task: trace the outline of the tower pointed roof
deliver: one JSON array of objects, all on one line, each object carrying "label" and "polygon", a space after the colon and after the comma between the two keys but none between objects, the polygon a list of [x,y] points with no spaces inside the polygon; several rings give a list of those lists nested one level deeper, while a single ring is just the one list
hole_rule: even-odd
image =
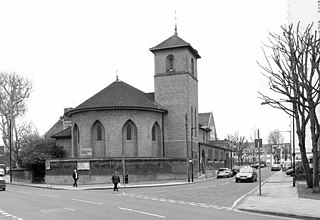
[{"label": "tower pointed roof", "polygon": [[70,116],[76,113],[90,111],[108,110],[123,109],[128,109],[162,112],[167,112],[164,108],[153,100],[150,99],[148,94],[141,91],[119,80],[117,80],[111,84],[90,98],[85,101],[75,108],[65,113]]},{"label": "tower pointed roof", "polygon": [[159,44],[157,46],[150,48],[150,51],[154,53],[155,52],[161,50],[177,48],[188,48],[191,52],[197,58],[201,58],[201,57],[198,53],[198,51],[191,46],[191,44],[185,41],[176,34],[178,33],[175,33],[175,34]]}]

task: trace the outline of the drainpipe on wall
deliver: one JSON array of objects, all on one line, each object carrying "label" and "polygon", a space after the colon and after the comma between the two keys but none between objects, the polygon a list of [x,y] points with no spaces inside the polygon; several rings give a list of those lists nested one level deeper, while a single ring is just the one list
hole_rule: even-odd
[{"label": "drainpipe on wall", "polygon": [[165,150],[164,135],[164,115],[162,112],[162,156],[165,157]]}]

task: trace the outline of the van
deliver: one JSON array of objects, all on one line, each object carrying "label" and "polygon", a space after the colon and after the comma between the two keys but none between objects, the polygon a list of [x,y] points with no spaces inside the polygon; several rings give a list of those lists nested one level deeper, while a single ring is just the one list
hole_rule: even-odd
[{"label": "van", "polygon": [[5,174],[5,173],[4,169],[0,168],[0,176],[4,176]]}]

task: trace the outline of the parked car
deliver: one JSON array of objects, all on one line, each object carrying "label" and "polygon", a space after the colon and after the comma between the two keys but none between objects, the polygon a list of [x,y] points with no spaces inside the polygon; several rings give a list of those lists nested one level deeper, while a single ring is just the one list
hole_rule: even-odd
[{"label": "parked car", "polygon": [[[304,169],[303,165],[301,161],[300,161],[298,162],[297,162],[295,167],[295,171],[297,175],[301,173],[304,173],[305,172]],[[293,176],[294,174],[293,168],[291,168],[287,170],[286,173],[288,175]],[[309,163],[310,171],[311,175],[313,172],[312,165],[311,167]]]},{"label": "parked car", "polygon": [[281,165],[277,163],[273,163],[271,167],[271,171],[280,171],[281,169]]},{"label": "parked car", "polygon": [[0,189],[4,191],[6,190],[6,180],[5,182],[4,177],[0,176]]},{"label": "parked car", "polygon": [[0,176],[4,176],[5,174],[5,170],[2,168],[0,168]]},{"label": "parked car", "polygon": [[232,173],[231,169],[227,168],[220,168],[217,172],[217,178],[230,177],[234,176],[233,175],[233,171]]},{"label": "parked car", "polygon": [[255,169],[255,168],[248,166],[244,167],[242,167],[239,172],[239,173],[236,174],[235,181],[237,182],[246,181],[250,181],[252,182],[257,181],[257,173]]},{"label": "parked car", "polygon": [[291,161],[286,161],[282,164],[281,168],[282,166],[282,171],[286,171],[291,168]]}]

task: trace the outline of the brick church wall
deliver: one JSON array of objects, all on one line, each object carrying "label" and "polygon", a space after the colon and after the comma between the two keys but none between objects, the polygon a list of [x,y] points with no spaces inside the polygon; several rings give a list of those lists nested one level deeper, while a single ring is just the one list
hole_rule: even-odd
[{"label": "brick church wall", "polygon": [[[99,184],[97,183],[106,184],[104,183],[111,184],[111,177],[116,169],[121,176],[123,173],[123,167],[122,158],[108,158],[104,159],[72,159],[50,160],[46,161],[46,172],[45,179],[47,184],[72,184],[73,182],[72,176],[73,170],[77,168],[79,173],[79,184]],[[152,181],[163,181],[187,179],[187,163],[185,158],[125,158],[125,172],[128,176],[129,183]],[[80,167],[82,163],[87,164],[87,167]]]}]

